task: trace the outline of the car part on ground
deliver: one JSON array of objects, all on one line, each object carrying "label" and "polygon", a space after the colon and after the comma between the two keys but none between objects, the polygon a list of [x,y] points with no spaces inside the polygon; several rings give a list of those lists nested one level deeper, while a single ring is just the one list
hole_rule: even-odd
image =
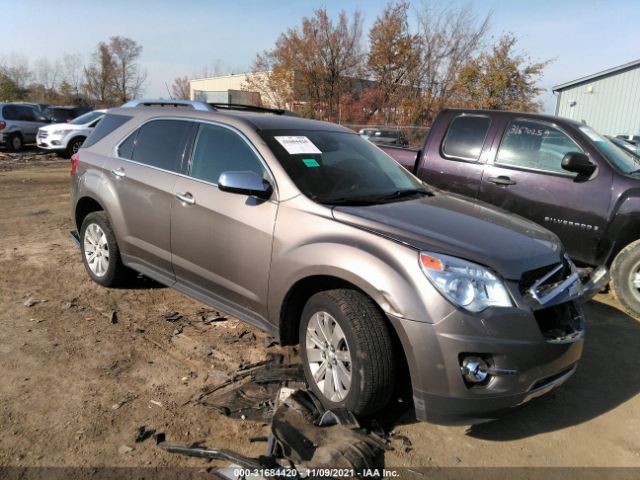
[{"label": "car part on ground", "polygon": [[[582,353],[584,331],[580,280],[556,235],[537,225],[494,208],[431,189],[353,131],[337,125],[293,117],[277,112],[191,102],[142,100],[107,112],[72,161],[72,208],[88,273],[98,284],[115,286],[128,267],[267,332],[283,346],[301,344],[305,375],[313,392],[328,409],[346,408],[358,414],[371,414],[383,408],[395,388],[410,381],[418,419],[444,423],[474,423],[488,420],[562,383],[573,373]],[[485,362],[487,375],[478,382],[464,372],[470,356]]]}]

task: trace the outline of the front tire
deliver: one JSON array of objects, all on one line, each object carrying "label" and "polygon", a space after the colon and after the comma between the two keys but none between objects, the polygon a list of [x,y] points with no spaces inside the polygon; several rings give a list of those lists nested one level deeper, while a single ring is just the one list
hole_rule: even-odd
[{"label": "front tire", "polygon": [[367,295],[355,290],[337,289],[317,293],[309,299],[303,310],[299,333],[304,372],[311,389],[327,409],[346,408],[358,415],[372,414],[386,406],[393,391],[394,354],[388,324],[378,306]]},{"label": "front tire", "polygon": [[71,140],[68,145],[65,154],[65,158],[70,158],[74,155],[73,154],[77,153],[80,148],[86,139],[82,138],[83,137],[78,137]]},{"label": "front tire", "polygon": [[119,250],[114,233],[105,211],[99,211],[88,214],[83,221],[80,233],[80,245],[84,265],[90,277],[98,284],[108,287],[114,287],[121,284],[126,274],[126,268],[122,263]]},{"label": "front tire", "polygon": [[611,288],[615,296],[627,312],[636,316],[640,316],[640,239],[628,245],[618,253],[611,266]]}]

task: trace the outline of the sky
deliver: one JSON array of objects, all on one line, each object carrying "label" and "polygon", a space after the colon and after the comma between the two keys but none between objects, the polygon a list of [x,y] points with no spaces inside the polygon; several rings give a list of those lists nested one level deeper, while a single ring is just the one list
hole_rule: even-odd
[{"label": "sky", "polygon": [[[249,0],[128,0],[19,0],[0,0],[0,11],[9,22],[3,22],[0,58],[17,53],[33,62],[42,56],[54,60],[65,54],[81,53],[88,60],[97,43],[116,35],[131,37],[144,47],[139,63],[149,73],[144,96],[149,98],[168,97],[167,88],[177,76],[192,76],[204,66],[219,63],[236,73],[247,70],[258,52],[272,48],[279,34],[300,24],[301,17],[312,15],[315,8],[325,7],[334,19],[340,10],[360,10],[364,15],[365,34],[388,0],[263,1]],[[436,4],[470,6],[477,17],[481,18],[490,13],[492,39],[511,31],[519,38],[518,49],[534,61],[555,60],[546,69],[540,85],[547,90],[540,98],[546,112],[553,113],[556,99],[551,92],[552,86],[629,62],[640,58],[640,2],[636,0],[497,0],[453,1],[431,0]],[[422,8],[422,0],[412,0],[412,16]]]}]

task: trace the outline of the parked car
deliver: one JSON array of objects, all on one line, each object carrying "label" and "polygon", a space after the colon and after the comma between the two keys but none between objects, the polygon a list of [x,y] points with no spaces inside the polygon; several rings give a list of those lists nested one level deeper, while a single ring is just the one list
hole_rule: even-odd
[{"label": "parked car", "polygon": [[619,134],[615,137],[624,140],[633,144],[636,145],[640,144],[640,135],[624,134]]},{"label": "parked car", "polygon": [[369,142],[341,126],[296,117],[255,107],[215,108],[200,102],[143,100],[109,110],[72,160],[72,210],[87,275],[100,285],[115,286],[133,269],[277,336],[282,345],[299,344],[306,378],[314,394],[329,408],[345,407],[360,415],[383,409],[395,386],[409,372],[417,418],[440,423],[474,423],[497,417],[501,412],[550,391],[573,375],[582,353],[584,328],[580,297],[598,288],[591,284],[585,288],[557,236],[534,223],[483,204],[429,188]]},{"label": "parked car", "polygon": [[602,266],[610,268],[612,291],[630,313],[640,314],[640,184],[640,162],[630,153],[625,152],[589,127],[576,121],[552,116],[514,112],[445,110],[436,119],[417,159],[417,150],[384,148],[386,152],[426,182],[439,188],[489,203],[518,214],[550,229],[560,237],[571,257],[582,267],[595,270],[599,276],[605,271]]},{"label": "parked car", "polygon": [[408,145],[408,141],[405,136],[404,133],[398,130],[375,130],[368,135],[368,140],[375,144],[384,145],[391,145],[404,146]]},{"label": "parked car", "polygon": [[58,153],[62,156],[70,158],[82,146],[83,142],[104,116],[106,110],[96,110],[84,114],[66,123],[60,123],[43,126],[38,130],[37,139],[37,143],[38,147],[44,150],[53,151]]},{"label": "parked car", "polygon": [[47,120],[42,115],[34,106],[26,104],[12,103],[0,103],[0,144],[4,144],[10,151],[20,151],[25,144],[35,143],[36,139],[36,135],[39,127],[47,124]]},{"label": "parked car", "polygon": [[365,128],[358,130],[358,135],[367,140],[375,134],[376,130],[376,129]]},{"label": "parked car", "polygon": [[50,123],[64,123],[74,119],[88,112],[93,110],[89,107],[65,106],[48,106],[43,113],[49,120]]},{"label": "parked car", "polygon": [[606,135],[604,136],[612,142],[612,143],[630,153],[636,158],[640,158],[640,145],[632,143],[633,142],[616,137]]}]

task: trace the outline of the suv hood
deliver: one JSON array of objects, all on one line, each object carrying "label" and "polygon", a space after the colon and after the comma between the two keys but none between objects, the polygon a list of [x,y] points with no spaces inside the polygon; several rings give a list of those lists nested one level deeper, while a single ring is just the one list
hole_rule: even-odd
[{"label": "suv hood", "polygon": [[335,220],[373,232],[406,244],[417,249],[456,256],[491,268],[507,279],[519,280],[524,272],[560,262],[563,251],[563,246],[557,236],[539,225],[516,215],[510,214],[481,202],[472,202],[456,195],[439,193],[432,197],[366,206],[337,206],[332,209]]},{"label": "suv hood", "polygon": [[87,125],[78,125],[67,123],[56,123],[50,124],[39,128],[45,131],[50,132],[63,129],[66,130],[85,130],[88,128]]}]

